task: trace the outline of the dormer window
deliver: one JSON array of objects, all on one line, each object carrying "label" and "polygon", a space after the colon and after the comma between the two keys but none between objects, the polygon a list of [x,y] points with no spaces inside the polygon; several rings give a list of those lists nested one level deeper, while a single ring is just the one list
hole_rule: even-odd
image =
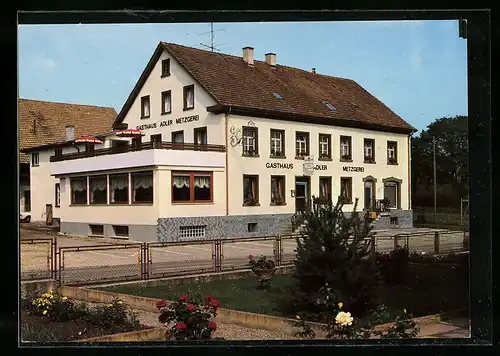
[{"label": "dormer window", "polygon": [[165,77],[170,76],[170,59],[168,58],[163,60],[162,61],[162,72],[161,77]]}]

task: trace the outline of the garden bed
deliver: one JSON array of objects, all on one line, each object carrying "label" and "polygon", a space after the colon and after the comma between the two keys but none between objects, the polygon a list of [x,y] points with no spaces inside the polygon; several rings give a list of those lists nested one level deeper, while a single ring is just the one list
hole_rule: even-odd
[{"label": "garden bed", "polygon": [[[391,311],[401,311],[406,308],[415,317],[417,317],[468,308],[469,298],[468,281],[461,280],[460,275],[448,264],[422,265],[418,264],[410,266],[407,280],[401,285],[385,285],[377,294],[378,303],[386,305]],[[210,282],[173,285],[167,283],[163,284],[159,283],[152,287],[134,284],[98,288],[106,291],[153,298],[172,299],[189,291],[199,291],[203,294],[211,293],[218,298],[224,308],[283,317],[294,318],[296,312],[282,310],[282,304],[283,298],[286,294],[286,287],[293,285],[293,277],[289,275],[277,275],[272,280],[270,290],[257,290],[257,278],[253,277],[231,280],[222,280]]]},{"label": "garden bed", "polygon": [[[117,327],[109,328],[101,327],[84,320],[52,321],[48,318],[31,315],[25,310],[21,310],[21,338],[22,342],[62,342],[80,340],[88,338],[96,337],[132,331],[131,329]],[[141,330],[148,329],[152,327],[146,326],[141,326]]]}]

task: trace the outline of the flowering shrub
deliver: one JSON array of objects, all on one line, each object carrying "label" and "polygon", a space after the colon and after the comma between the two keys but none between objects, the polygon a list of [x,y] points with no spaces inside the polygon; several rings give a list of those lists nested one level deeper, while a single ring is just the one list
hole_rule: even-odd
[{"label": "flowering shrub", "polygon": [[132,329],[137,329],[140,327],[137,315],[133,312],[124,304],[122,300],[118,298],[114,298],[111,303],[96,306],[90,313],[89,319],[94,324],[107,328]]},{"label": "flowering shrub", "polygon": [[51,290],[34,299],[32,302],[33,307],[31,311],[36,315],[49,317],[52,320],[63,321],[71,319],[73,314],[75,310],[75,305],[69,298]]},{"label": "flowering shrub", "polygon": [[184,295],[179,297],[177,301],[170,303],[164,300],[158,302],[157,307],[160,312],[158,320],[163,324],[171,325],[170,329],[166,332],[166,339],[185,340],[189,340],[212,339],[212,334],[217,328],[216,323],[211,319],[215,317],[220,304],[215,297],[209,294],[204,298],[198,293],[192,296],[188,296]]},{"label": "flowering shrub", "polygon": [[252,270],[272,269],[275,268],[275,263],[273,260],[269,259],[265,256],[261,256],[256,260],[254,256],[250,255],[248,256],[249,260],[249,265]]}]

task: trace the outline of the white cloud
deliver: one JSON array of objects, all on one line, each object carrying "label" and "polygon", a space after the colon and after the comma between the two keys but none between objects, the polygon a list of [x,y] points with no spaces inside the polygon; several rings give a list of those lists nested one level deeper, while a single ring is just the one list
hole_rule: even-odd
[{"label": "white cloud", "polygon": [[43,56],[38,56],[40,57],[32,57],[31,61],[33,66],[37,68],[48,69],[54,68],[57,64],[52,58],[47,57]]}]

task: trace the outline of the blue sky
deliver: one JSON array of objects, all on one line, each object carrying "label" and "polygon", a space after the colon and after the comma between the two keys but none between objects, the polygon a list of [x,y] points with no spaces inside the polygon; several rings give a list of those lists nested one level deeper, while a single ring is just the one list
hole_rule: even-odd
[{"label": "blue sky", "polygon": [[[255,58],[263,61],[265,52],[277,53],[277,63],[309,70],[315,66],[318,73],[353,79],[416,128],[423,129],[434,120],[444,116],[467,115],[467,67],[466,40],[458,37],[458,21],[386,21],[378,22],[214,23],[215,42],[221,52],[241,56],[243,46],[255,47]],[[188,24],[19,25],[19,94],[20,98],[114,107],[118,113],[159,42],[164,41],[202,48],[201,43],[209,44],[209,34],[199,35],[210,31],[210,24]]]}]

